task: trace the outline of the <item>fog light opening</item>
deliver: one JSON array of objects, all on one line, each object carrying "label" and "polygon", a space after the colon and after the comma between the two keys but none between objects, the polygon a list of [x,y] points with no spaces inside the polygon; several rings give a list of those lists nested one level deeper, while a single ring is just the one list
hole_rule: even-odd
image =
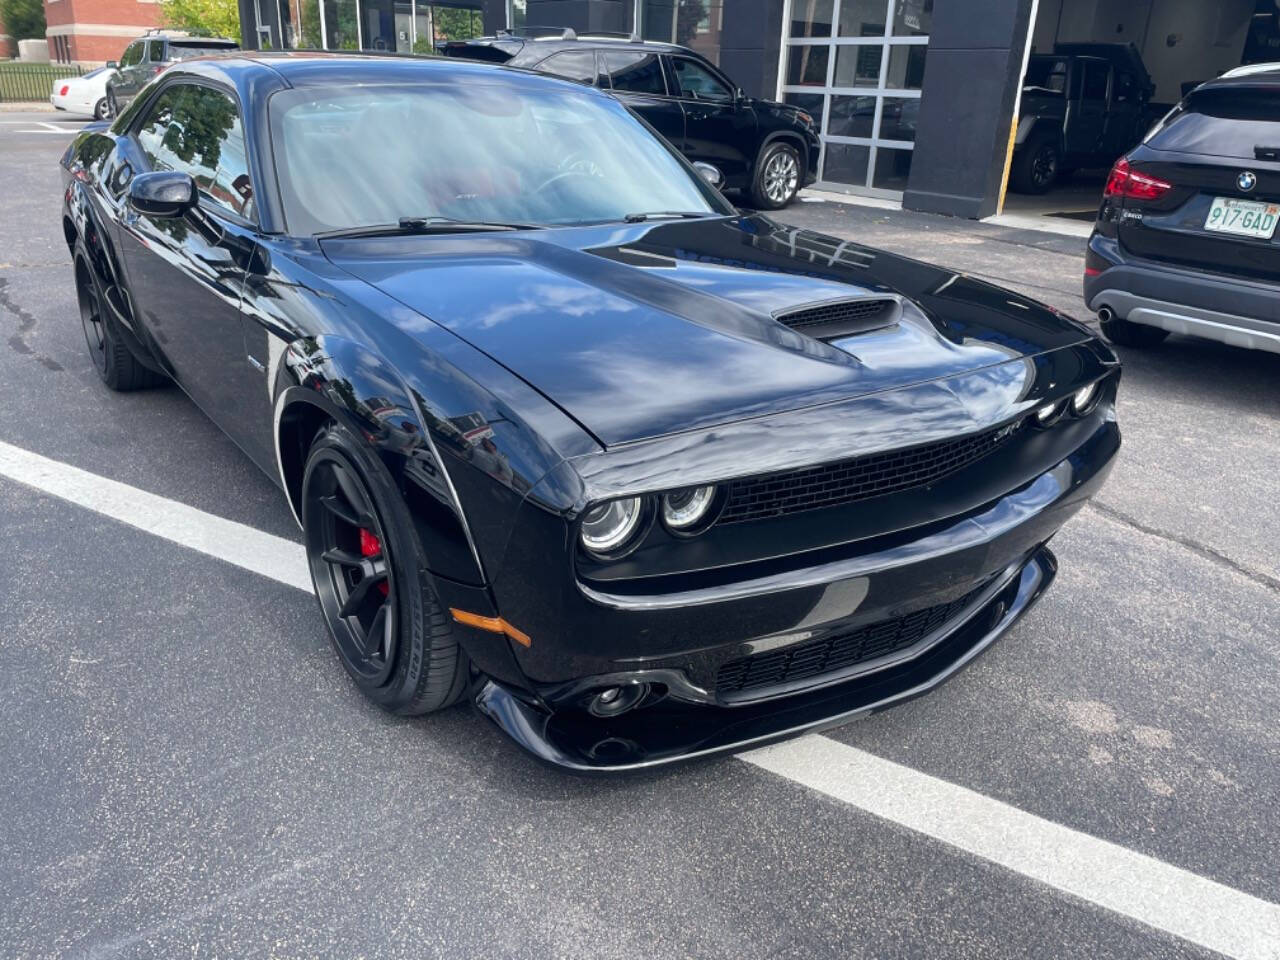
[{"label": "fog light opening", "polygon": [[599,717],[616,717],[638,706],[646,697],[650,689],[649,683],[635,683],[622,686],[607,687],[597,692],[591,698],[588,705],[589,713]]}]

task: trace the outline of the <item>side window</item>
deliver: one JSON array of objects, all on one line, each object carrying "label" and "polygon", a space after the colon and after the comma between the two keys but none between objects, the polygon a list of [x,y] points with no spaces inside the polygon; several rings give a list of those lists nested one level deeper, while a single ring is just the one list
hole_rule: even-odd
[{"label": "side window", "polygon": [[1109,65],[1104,62],[1096,61],[1086,61],[1084,72],[1084,84],[1082,99],[1088,101],[1105,101],[1107,96]]},{"label": "side window", "polygon": [[143,43],[140,41],[135,41],[128,46],[122,55],[119,64],[122,68],[136,65],[141,61],[143,49]]},{"label": "side window", "polygon": [[589,49],[558,53],[539,63],[535,69],[539,72],[552,74],[582,83],[591,84],[595,82],[596,76],[595,53]]},{"label": "side window", "polygon": [[722,81],[702,65],[693,60],[682,57],[673,57],[672,61],[679,94],[682,98],[711,101],[733,101],[733,93]]},{"label": "side window", "polygon": [[636,51],[615,51],[611,50],[604,53],[607,72],[610,78],[613,90],[623,92],[663,95],[667,93],[660,60],[657,55]]},{"label": "side window", "polygon": [[1129,102],[1137,98],[1137,82],[1134,74],[1124,71],[1118,71],[1115,75],[1115,88],[1113,98],[1116,103]]},{"label": "side window", "polygon": [[253,218],[253,192],[248,171],[245,144],[237,105],[229,95],[213,88],[191,84],[173,84],[158,97],[135,137],[153,170],[173,170],[191,175],[204,197],[216,205],[245,218]]},{"label": "side window", "polygon": [[153,39],[147,42],[147,50],[145,60],[149,62],[157,63],[162,61],[163,55],[163,48],[164,42],[160,39]]}]

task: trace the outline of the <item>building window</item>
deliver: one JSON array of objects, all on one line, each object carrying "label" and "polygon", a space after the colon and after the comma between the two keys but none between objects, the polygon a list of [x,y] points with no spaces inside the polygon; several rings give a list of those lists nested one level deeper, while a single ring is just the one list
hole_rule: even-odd
[{"label": "building window", "polygon": [[679,44],[693,49],[715,64],[719,65],[720,39],[724,0],[633,0],[630,17],[633,31],[645,39]]},{"label": "building window", "polygon": [[899,197],[906,188],[912,158],[934,0],[791,0],[785,24],[779,87],[780,98],[805,110],[819,123],[823,146],[818,183],[853,192]]}]

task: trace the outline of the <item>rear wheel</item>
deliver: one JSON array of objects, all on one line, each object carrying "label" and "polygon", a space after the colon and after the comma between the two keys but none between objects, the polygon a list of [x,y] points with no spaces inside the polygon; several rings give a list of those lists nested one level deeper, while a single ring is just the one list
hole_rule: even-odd
[{"label": "rear wheel", "polygon": [[1108,340],[1117,345],[1132,348],[1142,348],[1156,346],[1167,338],[1169,332],[1163,329],[1135,323],[1115,317],[1108,320],[1101,320],[1100,324],[1102,331]]},{"label": "rear wheel", "polygon": [[112,115],[110,101],[105,96],[99,99],[95,105],[93,113],[95,120],[104,121],[111,118]]},{"label": "rear wheel", "polygon": [[1010,178],[1013,189],[1021,193],[1042,194],[1048,191],[1056,182],[1061,168],[1062,160],[1056,139],[1051,136],[1041,136],[1033,140],[1015,154]]},{"label": "rear wheel", "polygon": [[786,206],[795,196],[799,189],[801,174],[800,154],[794,147],[786,143],[776,142],[765,147],[756,165],[750,191],[752,203],[760,209],[779,209]]},{"label": "rear wheel", "polygon": [[108,309],[100,287],[84,254],[75,259],[75,270],[78,302],[83,331],[91,360],[100,378],[112,391],[129,391],[158,386],[166,382],[166,378],[142,365],[125,344]]},{"label": "rear wheel", "polygon": [[364,694],[389,711],[404,715],[422,714],[449,706],[462,696],[468,672],[468,660],[454,638],[447,613],[439,604],[406,508],[390,484],[379,480],[381,466],[350,432],[334,423],[319,430],[309,453],[303,477],[302,514],[306,552],[319,603],[339,660]]}]

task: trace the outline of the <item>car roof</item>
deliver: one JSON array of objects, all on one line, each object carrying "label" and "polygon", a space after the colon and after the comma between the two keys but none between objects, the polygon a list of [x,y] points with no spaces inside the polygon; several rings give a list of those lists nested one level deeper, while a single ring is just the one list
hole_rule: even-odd
[{"label": "car roof", "polygon": [[1239,66],[1228,71],[1222,75],[1222,79],[1228,79],[1249,76],[1254,76],[1275,71],[1280,71],[1280,62],[1270,62],[1266,63],[1257,63]]},{"label": "car roof", "polygon": [[[658,53],[679,53],[700,56],[696,51],[674,43],[644,39],[639,36],[604,32],[592,33],[588,32],[580,33],[565,29],[558,35],[554,33],[524,36],[500,31],[497,35],[472,38],[468,40],[450,42],[450,47],[477,46],[493,46],[510,52],[514,55],[540,53],[545,56],[566,50],[604,48],[614,47]],[[546,28],[553,30],[561,28]]]},{"label": "car roof", "polygon": [[569,87],[584,94],[603,95],[589,87],[550,75],[494,63],[406,54],[311,51],[253,51],[237,50],[182,62],[169,70],[216,77],[234,86],[247,86],[256,75],[269,75],[291,87],[358,83],[387,84],[420,82],[435,77],[464,79],[471,83],[482,83],[487,79],[533,85],[552,84]]},{"label": "car roof", "polygon": [[1280,88],[1280,67],[1267,71],[1237,74],[1233,76],[1229,74],[1202,83],[1194,89],[1201,90],[1238,89],[1238,90],[1255,89],[1274,91]]}]

